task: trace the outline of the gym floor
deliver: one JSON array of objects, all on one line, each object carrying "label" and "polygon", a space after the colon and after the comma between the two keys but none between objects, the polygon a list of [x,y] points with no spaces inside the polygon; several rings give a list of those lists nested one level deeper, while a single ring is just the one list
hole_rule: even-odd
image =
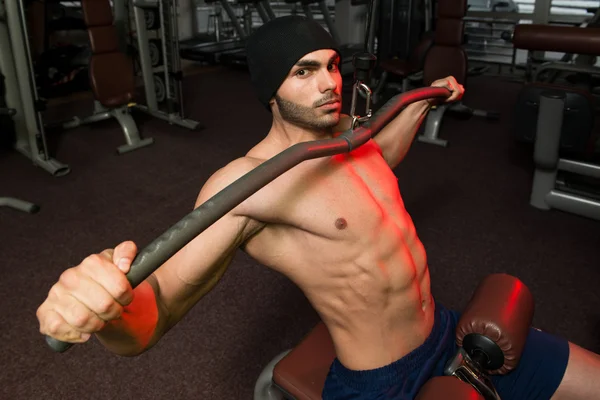
[{"label": "gym floor", "polygon": [[[243,154],[267,133],[271,117],[255,99],[246,72],[219,69],[188,75],[184,85],[188,114],[206,128],[193,132],[138,113],[134,115],[143,136],[155,138],[155,145],[119,157],[114,149],[124,141],[116,121],[106,121],[64,132],[50,140],[55,158],[71,166],[71,174],[56,179],[14,151],[0,153],[0,195],[19,197],[39,204],[42,210],[33,216],[6,208],[0,208],[0,252],[2,256],[0,290],[3,329],[0,335],[0,397],[4,399],[103,399],[251,399],[256,378],[267,363],[280,352],[294,346],[319,320],[301,292],[288,279],[271,271],[239,252],[219,285],[152,349],[139,357],[125,358],[110,354],[94,339],[63,354],[52,353],[39,333],[35,312],[62,271],[90,255],[130,238],[143,247],[191,211],[199,189],[214,171]],[[415,142],[405,161],[396,170],[404,200],[428,253],[434,297],[449,308],[462,309],[479,281],[489,273],[504,272],[520,277],[533,292],[536,302],[535,325],[600,353],[600,270],[598,261],[600,223],[558,211],[544,212],[528,206],[533,170],[531,151],[513,140],[513,111],[520,84],[496,78],[478,76],[468,82],[465,104],[502,113],[499,121],[462,120],[447,115],[440,134],[451,141],[447,149]],[[346,111],[351,97],[345,95]],[[63,104],[72,111],[74,104]]]}]

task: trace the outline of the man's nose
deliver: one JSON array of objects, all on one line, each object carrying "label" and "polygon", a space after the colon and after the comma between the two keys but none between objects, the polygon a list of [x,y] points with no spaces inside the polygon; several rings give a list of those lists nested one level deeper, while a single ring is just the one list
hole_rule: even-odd
[{"label": "man's nose", "polygon": [[331,72],[327,70],[323,70],[321,74],[319,83],[320,87],[319,88],[321,92],[325,92],[330,90],[334,92],[337,88],[337,82]]}]

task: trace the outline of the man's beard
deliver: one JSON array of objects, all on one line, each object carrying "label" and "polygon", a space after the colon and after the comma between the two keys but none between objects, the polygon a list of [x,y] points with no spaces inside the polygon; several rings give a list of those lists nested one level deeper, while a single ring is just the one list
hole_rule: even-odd
[{"label": "man's beard", "polygon": [[[337,125],[339,121],[339,110],[329,110],[331,113],[321,113],[315,108],[332,100],[342,100],[337,96],[333,94],[317,102],[312,106],[304,106],[284,99],[278,95],[275,95],[275,100],[277,104],[281,117],[286,121],[297,126],[310,129],[317,130],[331,129]],[[333,113],[338,113],[338,118],[333,117]]]}]

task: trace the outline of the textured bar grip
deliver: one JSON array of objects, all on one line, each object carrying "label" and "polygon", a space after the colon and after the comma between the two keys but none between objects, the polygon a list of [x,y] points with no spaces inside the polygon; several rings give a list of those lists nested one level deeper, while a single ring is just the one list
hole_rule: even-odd
[{"label": "textured bar grip", "polygon": [[[130,270],[126,276],[132,287],[135,288],[185,245],[250,196],[287,171],[303,161],[352,151],[372,138],[408,104],[425,99],[448,97],[450,93],[448,89],[428,87],[414,90],[397,95],[386,103],[365,125],[354,130],[349,130],[337,138],[300,143],[290,147],[257,167],[229,185],[194,210],[140,251],[132,263]],[[54,351],[63,352],[70,348],[71,344],[47,337],[46,341]]]},{"label": "textured bar grip", "polygon": [[74,344],[74,343],[63,342],[49,336],[46,336],[46,341],[49,346],[56,352],[62,353],[66,351],[71,348]]}]

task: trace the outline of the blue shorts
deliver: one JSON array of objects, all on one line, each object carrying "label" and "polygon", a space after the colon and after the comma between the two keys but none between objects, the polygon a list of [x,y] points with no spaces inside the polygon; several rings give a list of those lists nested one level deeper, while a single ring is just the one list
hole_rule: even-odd
[{"label": "blue shorts", "polygon": [[[384,399],[413,400],[426,381],[433,377],[443,375],[443,370],[447,361],[454,356],[457,349],[455,338],[455,330],[460,314],[449,310],[436,303],[435,322],[431,333],[423,344],[399,360],[380,368],[364,371],[348,370],[336,358],[330,368],[323,391],[323,400],[371,400]],[[569,346],[566,340],[532,328],[529,333],[518,368],[505,375],[495,375],[490,377],[496,389],[503,400],[549,400],[558,387],[566,370],[569,354]]]}]

